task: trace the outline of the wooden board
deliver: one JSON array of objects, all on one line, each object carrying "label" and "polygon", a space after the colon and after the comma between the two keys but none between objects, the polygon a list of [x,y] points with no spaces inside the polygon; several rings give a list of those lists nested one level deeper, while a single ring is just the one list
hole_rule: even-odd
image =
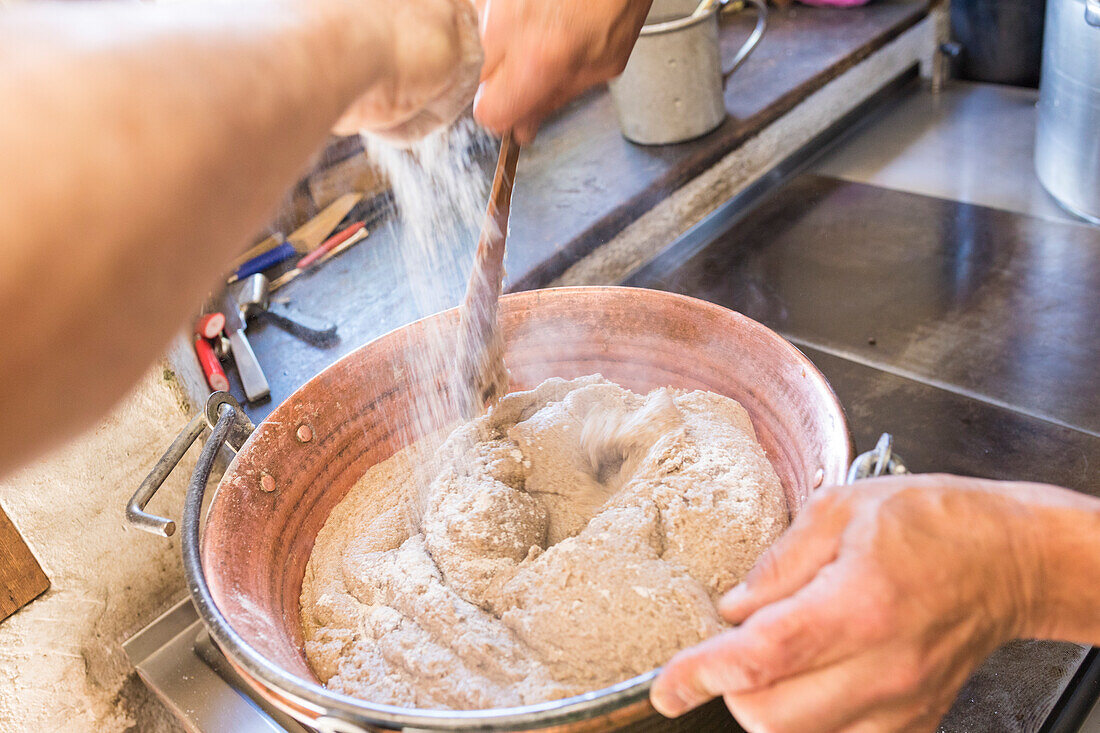
[{"label": "wooden board", "polygon": [[0,508],[0,621],[4,620],[47,590],[50,586],[50,582],[15,526],[4,511]]}]

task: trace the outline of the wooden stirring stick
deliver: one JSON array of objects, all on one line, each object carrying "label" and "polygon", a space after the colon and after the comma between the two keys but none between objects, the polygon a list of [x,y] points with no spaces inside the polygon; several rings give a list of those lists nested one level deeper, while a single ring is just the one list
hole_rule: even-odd
[{"label": "wooden stirring stick", "polygon": [[509,131],[503,138],[486,212],[479,238],[474,264],[462,306],[458,350],[458,382],[456,391],[463,416],[470,417],[478,415],[485,404],[493,402],[507,391],[508,376],[503,361],[503,347],[497,323],[497,303],[502,287],[504,257],[512,190],[519,154],[519,148]]}]

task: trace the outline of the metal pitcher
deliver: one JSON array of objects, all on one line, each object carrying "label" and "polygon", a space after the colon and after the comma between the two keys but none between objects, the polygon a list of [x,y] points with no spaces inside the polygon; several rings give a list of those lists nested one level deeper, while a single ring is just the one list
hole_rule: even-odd
[{"label": "metal pitcher", "polygon": [[[647,145],[675,143],[694,139],[716,129],[725,120],[724,86],[729,77],[745,60],[763,37],[767,21],[767,9],[763,0],[705,0],[701,6],[697,0],[655,0],[623,73],[609,84],[623,135],[630,141]],[[725,70],[721,65],[719,42],[719,16],[722,12],[741,10],[748,4],[756,10],[757,20],[754,30]]]},{"label": "metal pitcher", "polygon": [[1035,156],[1036,171],[1043,186],[1068,210],[1094,223],[1100,223],[1100,0],[1049,0],[1047,5],[1037,125]]}]

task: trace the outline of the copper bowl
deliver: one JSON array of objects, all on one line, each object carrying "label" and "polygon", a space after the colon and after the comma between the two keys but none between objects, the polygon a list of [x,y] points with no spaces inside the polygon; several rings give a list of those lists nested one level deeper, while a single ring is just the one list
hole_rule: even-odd
[{"label": "copper bowl", "polygon": [[[199,546],[197,510],[184,530],[184,558],[192,596],[209,629],[234,666],[262,696],[318,729],[335,731],[413,728],[433,730],[519,730],[554,727],[585,731],[615,727],[655,715],[646,697],[656,670],[606,689],[571,698],[515,708],[469,711],[407,709],[367,702],[325,690],[309,668],[303,650],[298,603],[305,567],[316,536],[333,508],[367,469],[406,445],[410,399],[446,384],[446,374],[414,376],[405,364],[431,327],[454,333],[459,313],[452,309],[393,331],[341,359],[300,388],[257,427],[226,472],[211,503]],[[797,513],[814,487],[844,482],[852,449],[843,409],[823,376],[800,351],[769,329],[737,313],[700,300],[654,290],[596,287],[532,291],[505,296],[499,308],[513,388],[529,388],[552,376],[569,378],[597,372],[640,393],[659,386],[709,390],[734,398],[745,406],[784,486],[792,514]]]}]

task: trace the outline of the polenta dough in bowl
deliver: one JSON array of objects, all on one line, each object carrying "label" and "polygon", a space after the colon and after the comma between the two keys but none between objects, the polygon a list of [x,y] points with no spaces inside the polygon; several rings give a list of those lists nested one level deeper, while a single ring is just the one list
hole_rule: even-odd
[{"label": "polenta dough in bowl", "polygon": [[743,578],[757,558],[788,526],[788,509],[779,478],[756,438],[748,413],[735,400],[709,392],[661,388],[642,396],[594,375],[573,380],[551,379],[531,390],[507,395],[485,415],[458,426],[442,444],[420,441],[371,468],[333,511],[315,541],[300,595],[305,651],[314,673],[332,690],[373,702],[428,709],[485,709],[548,701],[603,688],[659,667],[675,653],[725,629],[713,603]]}]

